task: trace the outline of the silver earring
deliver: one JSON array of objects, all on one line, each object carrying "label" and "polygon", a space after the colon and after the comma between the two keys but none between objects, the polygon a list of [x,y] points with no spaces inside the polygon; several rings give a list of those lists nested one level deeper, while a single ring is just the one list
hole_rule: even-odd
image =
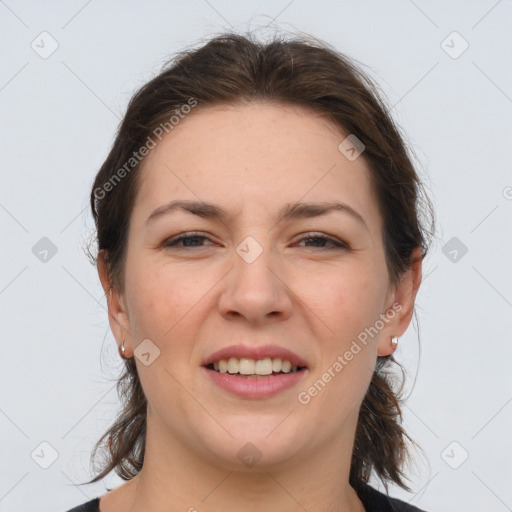
[{"label": "silver earring", "polygon": [[391,342],[394,348],[396,348],[398,345],[399,340],[398,337],[394,336],[393,336],[391,340]]},{"label": "silver earring", "polygon": [[120,356],[124,359],[127,359],[126,355],[125,357],[126,348],[124,346],[124,341],[123,339],[121,347],[119,349]]}]

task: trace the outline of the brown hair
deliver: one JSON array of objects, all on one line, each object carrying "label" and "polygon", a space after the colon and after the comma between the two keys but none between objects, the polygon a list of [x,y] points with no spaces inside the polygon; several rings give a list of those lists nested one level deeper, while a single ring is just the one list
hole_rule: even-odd
[{"label": "brown hair", "polygon": [[[119,127],[110,153],[96,176],[90,198],[91,207],[97,230],[98,256],[105,259],[113,289],[122,290],[128,227],[137,189],[137,171],[140,167],[139,154],[142,148],[173,128],[173,116],[177,119],[187,112],[185,106],[227,104],[256,101],[298,105],[322,114],[335,123],[344,133],[353,134],[366,145],[363,156],[368,164],[383,220],[383,241],[390,282],[397,283],[403,273],[411,267],[412,251],[419,247],[424,257],[429,247],[428,235],[433,233],[434,221],[432,207],[410,158],[404,141],[373,81],[348,58],[317,38],[302,35],[289,39],[278,36],[268,43],[257,42],[250,36],[225,33],[213,38],[199,48],[178,53],[155,78],[140,88],[130,101],[126,114]],[[403,429],[401,408],[403,383],[398,390],[394,390],[395,377],[389,365],[396,362],[392,355],[378,357],[374,374],[360,409],[350,472],[350,484],[357,489],[367,483],[373,470],[386,487],[389,480],[410,491],[404,480],[403,465],[409,455],[405,440],[415,444]],[[106,459],[99,474],[87,483],[96,482],[113,470],[124,480],[132,479],[143,467],[146,429],[146,401],[133,358],[125,360],[125,370],[118,382],[118,390],[123,406],[118,418],[97,443],[91,456],[93,462],[100,447]],[[432,219],[429,227],[424,222],[426,218]]]}]

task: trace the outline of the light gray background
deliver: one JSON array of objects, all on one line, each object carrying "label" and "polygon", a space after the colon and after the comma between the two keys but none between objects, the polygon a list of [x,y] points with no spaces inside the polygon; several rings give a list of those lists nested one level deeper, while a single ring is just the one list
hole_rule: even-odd
[{"label": "light gray background", "polygon": [[[88,459],[93,444],[110,424],[119,406],[114,382],[122,367],[107,321],[106,304],[95,269],[88,263],[83,250],[93,225],[88,206],[90,186],[111,145],[117,125],[134,90],[157,73],[170,54],[227,28],[242,32],[262,26],[314,34],[364,64],[386,93],[395,119],[406,132],[435,205],[438,221],[437,240],[424,266],[424,279],[417,302],[421,341],[421,355],[416,329],[412,324],[398,347],[397,357],[408,369],[408,404],[404,410],[406,431],[425,449],[412,476],[413,495],[392,487],[392,494],[430,511],[512,511],[511,460],[512,392],[510,326],[512,302],[511,255],[512,176],[510,166],[512,126],[512,1],[315,1],[297,0],[242,2],[214,0],[131,2],[111,1],[0,2],[0,37],[3,50],[0,70],[1,140],[0,223],[1,233],[0,304],[2,332],[0,418],[0,511],[62,511],[102,494],[122,482],[115,475],[93,486],[75,486],[90,477]],[[48,237],[59,251],[43,263],[31,250],[42,237]],[[31,46],[48,51],[51,41],[43,30],[58,42],[58,49],[44,60]],[[465,254],[449,245],[445,256],[443,248],[454,236],[468,248]],[[43,442],[48,442],[59,454],[47,470],[38,465],[51,462],[51,451]],[[460,56],[465,40],[470,46]]]}]

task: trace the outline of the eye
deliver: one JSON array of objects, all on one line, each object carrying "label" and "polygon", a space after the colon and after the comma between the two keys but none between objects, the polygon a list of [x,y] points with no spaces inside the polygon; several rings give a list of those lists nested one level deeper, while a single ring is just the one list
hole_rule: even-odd
[{"label": "eye", "polygon": [[[204,247],[204,245],[194,245],[202,240],[208,240],[208,238],[199,234],[193,233],[186,233],[170,239],[166,240],[163,244],[164,247],[174,247],[180,249],[192,248],[199,247]],[[183,245],[180,243],[183,242]]]},{"label": "eye", "polygon": [[[331,248],[338,249],[336,248],[343,249],[348,249],[348,245],[341,241],[324,235],[313,233],[311,233],[306,236],[300,239],[300,242],[307,241],[314,241],[318,242],[318,241],[322,244],[326,243],[331,245]],[[322,245],[318,246],[319,245],[308,246],[310,247],[324,249],[330,249]]]},{"label": "eye", "polygon": [[[193,232],[189,233],[186,233],[167,240],[163,243],[163,247],[171,247],[179,249],[193,248],[206,247],[201,242],[205,240],[209,240],[209,238],[198,233]],[[303,237],[298,242],[314,242],[310,245],[305,246],[309,248],[328,249],[347,249],[349,248],[347,244],[337,239],[314,233],[311,233]]]}]

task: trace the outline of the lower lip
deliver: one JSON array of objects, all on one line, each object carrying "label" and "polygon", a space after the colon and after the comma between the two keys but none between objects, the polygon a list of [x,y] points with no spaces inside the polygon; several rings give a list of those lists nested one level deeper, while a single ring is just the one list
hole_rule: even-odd
[{"label": "lower lip", "polygon": [[222,373],[202,367],[204,371],[208,372],[209,376],[215,384],[226,391],[238,396],[251,399],[268,398],[286,390],[296,385],[303,377],[307,373],[307,369],[288,374],[281,374],[264,378],[250,379],[235,376],[228,373]]}]

